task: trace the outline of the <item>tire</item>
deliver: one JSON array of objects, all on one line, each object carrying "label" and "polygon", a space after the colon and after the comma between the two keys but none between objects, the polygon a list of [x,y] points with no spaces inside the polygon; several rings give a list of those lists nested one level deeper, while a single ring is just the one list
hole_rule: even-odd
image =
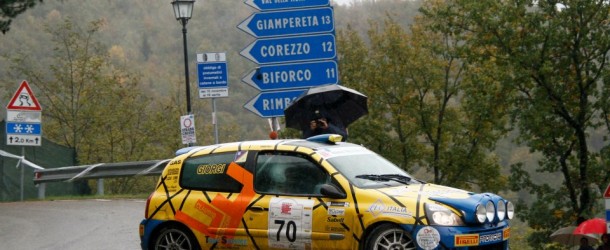
[{"label": "tire", "polygon": [[183,227],[177,226],[169,226],[160,230],[154,240],[154,244],[151,249],[158,250],[196,250],[200,249],[197,241],[192,232],[187,229]]},{"label": "tire", "polygon": [[373,229],[365,241],[365,247],[362,249],[373,250],[404,250],[417,249],[415,241],[412,238],[409,233],[403,230],[397,226],[392,224],[382,224]]}]

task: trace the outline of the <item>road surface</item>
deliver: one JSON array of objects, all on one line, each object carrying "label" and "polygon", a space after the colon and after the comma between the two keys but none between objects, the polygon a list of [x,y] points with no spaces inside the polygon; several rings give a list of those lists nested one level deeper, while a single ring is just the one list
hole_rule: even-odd
[{"label": "road surface", "polygon": [[60,249],[64,250],[103,249],[127,250],[140,249],[139,242],[138,228],[139,222],[143,219],[145,200],[125,199],[117,200],[92,199],[88,200],[29,201],[23,202],[0,203],[0,249]]}]

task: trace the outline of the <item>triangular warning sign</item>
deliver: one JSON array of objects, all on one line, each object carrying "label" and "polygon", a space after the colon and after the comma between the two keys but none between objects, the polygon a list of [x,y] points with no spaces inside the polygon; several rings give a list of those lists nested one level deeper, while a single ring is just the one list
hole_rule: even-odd
[{"label": "triangular warning sign", "polygon": [[603,197],[609,199],[610,199],[610,184],[609,184],[604,193]]},{"label": "triangular warning sign", "polygon": [[24,80],[12,98],[7,107],[7,110],[18,110],[37,111],[41,111],[41,107],[34,95],[27,81]]}]

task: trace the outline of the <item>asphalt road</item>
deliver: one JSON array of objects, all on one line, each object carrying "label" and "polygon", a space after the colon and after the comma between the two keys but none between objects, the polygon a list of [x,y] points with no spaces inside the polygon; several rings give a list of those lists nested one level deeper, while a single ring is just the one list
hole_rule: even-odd
[{"label": "asphalt road", "polygon": [[93,199],[88,200],[35,201],[23,202],[0,203],[0,249],[60,249],[64,250],[101,249],[129,250],[134,249],[140,249],[139,244],[138,226],[143,217],[144,212],[145,200],[111,200]]}]

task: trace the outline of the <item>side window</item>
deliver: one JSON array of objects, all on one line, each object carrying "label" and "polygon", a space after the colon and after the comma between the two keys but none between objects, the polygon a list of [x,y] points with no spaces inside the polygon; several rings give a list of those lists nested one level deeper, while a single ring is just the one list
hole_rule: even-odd
[{"label": "side window", "polygon": [[321,185],[329,182],[330,176],[320,167],[315,163],[309,160],[306,155],[292,153],[270,151],[268,152],[260,152],[257,157],[254,181],[254,187],[257,192],[262,193],[313,196],[320,194],[319,190]]},{"label": "side window", "polygon": [[229,165],[235,158],[235,152],[229,153],[215,154],[192,158],[185,160],[182,170],[180,184],[183,188],[197,190],[208,191],[231,192],[238,192],[242,189],[242,184],[228,175],[226,173]]}]

